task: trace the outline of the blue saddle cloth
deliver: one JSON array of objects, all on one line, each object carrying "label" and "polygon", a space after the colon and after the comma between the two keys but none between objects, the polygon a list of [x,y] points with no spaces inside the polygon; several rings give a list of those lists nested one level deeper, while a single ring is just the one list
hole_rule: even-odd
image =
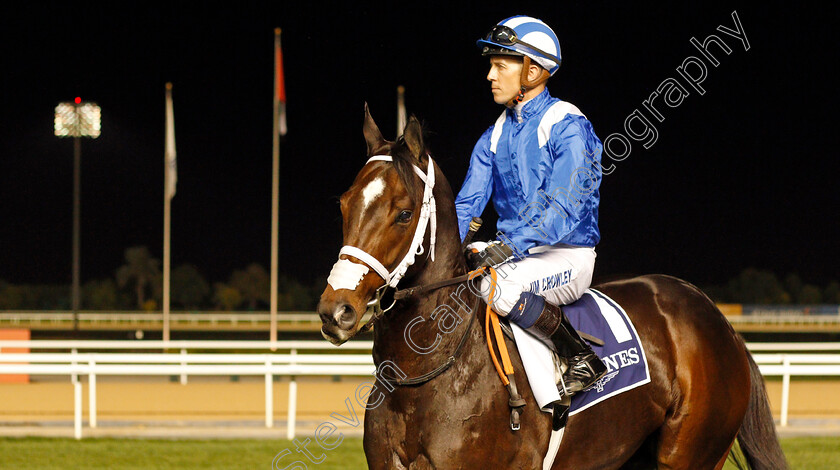
[{"label": "blue saddle cloth", "polygon": [[576,394],[572,398],[569,414],[572,415],[619,394],[650,382],[650,374],[644,350],[634,326],[624,310],[616,302],[597,290],[590,289],[577,301],[563,307],[563,311],[577,330],[604,340],[604,346],[592,345],[594,351],[604,362],[608,370],[605,376],[589,388]]}]

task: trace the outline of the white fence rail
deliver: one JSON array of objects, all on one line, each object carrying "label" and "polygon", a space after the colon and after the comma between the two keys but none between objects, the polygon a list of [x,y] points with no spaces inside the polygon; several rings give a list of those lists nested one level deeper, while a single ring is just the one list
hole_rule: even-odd
[{"label": "white fence rail", "polygon": [[[38,340],[0,340],[0,374],[69,375],[74,387],[74,436],[80,440],[82,436],[82,386],[77,376],[87,374],[89,387],[89,427],[97,428],[97,412],[96,377],[104,375],[180,376],[181,384],[186,384],[188,375],[221,376],[265,376],[265,427],[273,428],[273,383],[276,376],[290,377],[287,428],[287,439],[294,439],[296,426],[297,390],[296,376],[371,376],[376,371],[370,353],[373,345],[371,341],[353,341],[342,346],[342,351],[363,351],[367,354],[298,354],[298,351],[336,350],[335,346],[323,341],[126,341]],[[289,354],[270,354],[248,353],[224,354],[188,353],[189,350],[233,350],[246,351],[273,350],[288,350]],[[107,353],[78,351],[127,350],[145,350],[179,350],[179,353]],[[28,353],[12,352],[19,349],[40,350],[68,350],[71,352],[55,353],[32,352]]]},{"label": "white fence rail", "polygon": [[0,353],[9,348],[27,348],[31,350],[137,350],[148,349],[171,350],[175,349],[186,350],[240,350],[244,351],[255,350],[330,350],[335,352],[342,351],[370,351],[373,345],[373,341],[351,341],[341,346],[341,350],[324,340],[278,341],[263,341],[241,340],[222,341],[214,340],[173,340],[167,341],[155,340],[131,341],[121,340],[0,340]]},{"label": "white fence rail", "polygon": [[781,426],[788,426],[788,421],[790,394],[790,380],[792,376],[840,376],[840,354],[754,354],[753,356],[763,376],[782,376],[781,416],[780,421]]},{"label": "white fence rail", "polygon": [[734,327],[743,326],[772,325],[785,325],[789,326],[793,325],[808,326],[831,326],[840,325],[840,314],[802,315],[804,314],[774,314],[770,315],[735,315],[725,317]]},{"label": "white fence rail", "polygon": [[[273,428],[273,383],[275,375],[290,377],[287,428],[287,439],[294,439],[297,398],[295,376],[372,376],[375,369],[370,353],[372,341],[355,341],[342,346],[342,351],[361,351],[366,354],[299,354],[298,351],[335,350],[334,346],[323,341],[170,341],[94,341],[0,340],[0,374],[66,375],[70,377],[74,387],[74,435],[79,440],[82,436],[82,386],[77,376],[86,375],[89,379],[89,424],[91,428],[97,427],[96,404],[96,377],[105,375],[116,376],[137,375],[160,376],[181,376],[181,384],[186,384],[188,375],[219,376],[265,376],[265,427]],[[790,377],[795,376],[840,376],[840,343],[748,343],[763,376],[781,376],[783,380],[781,406],[781,426],[787,426],[790,394]],[[272,348],[290,351],[282,354],[260,353],[196,353],[187,351],[206,350],[237,350],[241,351],[268,350]],[[81,351],[121,350],[180,350],[180,353],[138,353],[82,352]],[[8,350],[21,348],[37,351],[63,350],[71,352],[12,352]],[[836,354],[802,354],[801,351],[814,352],[836,351]],[[757,353],[760,351],[774,351],[774,353]]]},{"label": "white fence rail", "polygon": [[[170,313],[170,323],[171,327],[217,326],[265,326],[270,324],[270,314],[266,312],[210,312]],[[81,326],[94,327],[112,327],[129,326],[139,328],[159,328],[163,321],[163,315],[159,312],[148,313],[133,311],[104,313],[100,312],[78,312],[78,321]],[[19,325],[73,328],[73,313],[61,311],[51,312],[14,311],[0,313],[0,326],[15,326]],[[278,312],[277,320],[280,325],[321,325],[321,320],[316,312]]]}]

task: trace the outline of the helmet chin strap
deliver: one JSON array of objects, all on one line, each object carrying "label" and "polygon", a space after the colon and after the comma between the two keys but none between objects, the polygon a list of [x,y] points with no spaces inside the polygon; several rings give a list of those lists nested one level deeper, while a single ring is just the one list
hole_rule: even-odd
[{"label": "helmet chin strap", "polygon": [[523,101],[526,92],[538,86],[548,80],[550,73],[544,68],[540,67],[540,73],[533,81],[529,81],[528,79],[531,63],[531,58],[527,56],[523,56],[523,61],[520,79],[520,89],[517,95],[512,98],[506,105],[507,107],[511,108]]}]

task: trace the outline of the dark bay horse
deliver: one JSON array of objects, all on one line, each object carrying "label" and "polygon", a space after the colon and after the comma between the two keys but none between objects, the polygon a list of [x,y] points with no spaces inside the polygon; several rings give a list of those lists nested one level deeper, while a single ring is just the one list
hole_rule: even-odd
[{"label": "dark bay horse", "polygon": [[[767,400],[763,380],[743,342],[709,298],[687,282],[665,275],[651,275],[601,284],[596,288],[621,304],[633,320],[648,357],[651,381],[570,417],[553,468],[589,469],[646,468],[687,469],[721,469],[736,436],[753,469],[786,469]],[[442,305],[452,305],[456,295],[472,306],[473,296],[455,284],[402,299],[375,321],[373,356],[377,366],[391,360],[407,377],[418,377],[450,361],[452,367],[415,385],[379,389],[376,406],[370,406],[365,416],[364,449],[371,469],[541,469],[551,433],[551,416],[537,409],[514,343],[507,341],[522,396],[529,402],[522,410],[520,431],[510,430],[508,396],[490,360],[484,337],[483,315],[471,322],[468,313],[456,317],[433,313]],[[395,272],[403,268],[399,288],[428,284],[466,274],[451,189],[438,165],[431,163],[423,143],[421,125],[412,117],[401,140],[385,141],[366,108],[364,130],[369,156],[388,155],[368,161],[341,200],[344,245],[357,250],[343,250],[319,303],[323,336],[338,346],[359,332],[362,316],[380,296]],[[429,224],[429,205],[437,221]],[[430,192],[428,181],[433,175],[433,187]]]}]

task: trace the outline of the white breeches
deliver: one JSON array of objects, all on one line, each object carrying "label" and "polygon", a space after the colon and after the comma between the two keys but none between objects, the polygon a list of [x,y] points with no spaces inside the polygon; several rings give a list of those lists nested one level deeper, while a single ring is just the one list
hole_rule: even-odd
[{"label": "white breeches", "polygon": [[[596,256],[595,249],[591,247],[576,247],[565,245],[536,247],[528,251],[530,255],[521,260],[512,260],[497,267],[496,284],[493,295],[493,309],[504,317],[519,300],[522,292],[529,291],[544,297],[549,303],[556,305],[566,305],[578,300],[591,284]],[[481,296],[488,302],[492,280],[486,275],[481,285]]]}]

